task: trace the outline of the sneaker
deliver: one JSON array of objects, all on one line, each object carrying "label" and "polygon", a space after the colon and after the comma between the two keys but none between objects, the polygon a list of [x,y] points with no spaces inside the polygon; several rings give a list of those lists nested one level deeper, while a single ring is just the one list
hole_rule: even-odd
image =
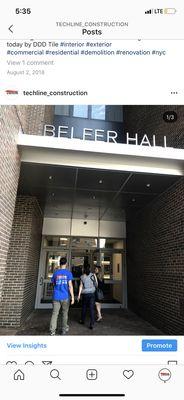
[{"label": "sneaker", "polygon": [[69,331],[69,326],[66,327],[66,328],[62,330],[61,334],[64,335],[68,333]]},{"label": "sneaker", "polygon": [[96,320],[96,322],[101,322],[102,321],[102,317],[98,317]]},{"label": "sneaker", "polygon": [[50,336],[55,336],[57,334],[54,332],[50,332]]},{"label": "sneaker", "polygon": [[93,327],[95,326],[91,325],[90,324],[89,329],[93,330],[95,328]]}]

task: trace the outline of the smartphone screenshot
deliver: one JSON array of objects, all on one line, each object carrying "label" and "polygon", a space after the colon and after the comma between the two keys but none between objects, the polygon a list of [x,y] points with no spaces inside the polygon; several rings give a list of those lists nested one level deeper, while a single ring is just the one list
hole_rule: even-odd
[{"label": "smartphone screenshot", "polygon": [[144,1],[140,2],[115,0],[111,2],[99,1],[87,2],[83,0],[62,2],[42,3],[34,0],[15,2],[9,0],[1,5],[0,26],[0,355],[0,366],[2,399],[31,400],[41,396],[46,400],[104,399],[151,400],[162,399],[183,400],[182,379],[184,371],[184,88],[183,79],[184,57],[184,7],[181,1]]}]

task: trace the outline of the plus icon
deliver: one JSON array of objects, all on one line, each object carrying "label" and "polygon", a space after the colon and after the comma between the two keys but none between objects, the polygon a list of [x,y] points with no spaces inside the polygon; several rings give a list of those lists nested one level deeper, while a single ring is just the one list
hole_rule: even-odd
[{"label": "plus icon", "polygon": [[87,369],[86,376],[88,380],[96,380],[98,376],[97,370],[93,369],[89,369],[88,371]]}]

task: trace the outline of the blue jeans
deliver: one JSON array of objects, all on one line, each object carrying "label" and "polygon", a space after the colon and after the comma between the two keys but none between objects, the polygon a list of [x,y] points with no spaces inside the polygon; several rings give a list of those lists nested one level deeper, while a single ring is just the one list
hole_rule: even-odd
[{"label": "blue jeans", "polygon": [[93,326],[95,322],[95,293],[89,293],[87,294],[83,294],[82,297],[82,312],[81,319],[83,323],[85,322],[87,310],[89,307],[90,315],[90,325]]}]

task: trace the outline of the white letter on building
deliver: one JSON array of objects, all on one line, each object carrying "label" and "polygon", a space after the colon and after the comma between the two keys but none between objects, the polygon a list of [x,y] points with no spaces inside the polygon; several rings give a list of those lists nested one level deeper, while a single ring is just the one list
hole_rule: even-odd
[{"label": "white letter on building", "polygon": [[102,138],[104,142],[104,130],[96,129],[95,130],[95,141],[98,141],[98,138]]},{"label": "white letter on building", "polygon": [[74,135],[74,127],[71,127],[71,139],[73,139]]},{"label": "white letter on building", "polygon": [[68,126],[59,126],[58,129],[58,137],[63,137],[63,135],[67,135],[68,133]]},{"label": "white letter on building", "polygon": [[55,136],[55,126],[51,125],[44,125],[44,136]]},{"label": "white letter on building", "polygon": [[151,147],[151,144],[146,134],[145,134],[142,139],[142,140],[140,144],[142,146],[143,145],[147,145]]},{"label": "white letter on building", "polygon": [[129,133],[128,132],[126,133],[127,139],[127,144],[132,144],[132,142],[136,144],[137,146],[138,144],[138,134],[136,133],[134,138],[130,137],[129,138]]},{"label": "white letter on building", "polygon": [[112,142],[117,143],[116,139],[118,135],[117,132],[113,131],[107,131],[107,142]]},{"label": "white letter on building", "polygon": [[153,145],[155,148],[156,144],[156,139],[154,134],[153,136]]},{"label": "white letter on building", "polygon": [[85,128],[83,130],[83,140],[91,140],[88,138],[92,138],[93,139],[92,135],[93,131],[93,129]]}]

